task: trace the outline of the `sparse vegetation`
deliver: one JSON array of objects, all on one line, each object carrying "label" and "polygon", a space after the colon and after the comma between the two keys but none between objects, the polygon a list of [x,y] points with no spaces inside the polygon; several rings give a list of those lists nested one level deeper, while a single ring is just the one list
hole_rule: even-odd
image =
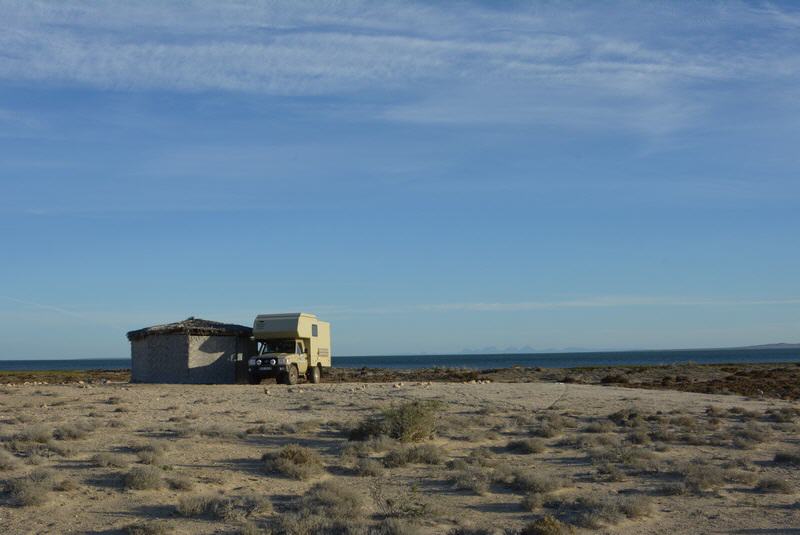
[{"label": "sparse vegetation", "polygon": [[507,445],[508,450],[524,454],[531,454],[540,453],[544,451],[546,447],[543,440],[536,438],[530,439],[511,440]]},{"label": "sparse vegetation", "polygon": [[488,493],[491,481],[491,474],[485,468],[474,466],[466,466],[455,471],[452,477],[452,482],[455,489],[462,490],[468,490],[476,494],[481,495]]},{"label": "sparse vegetation", "polygon": [[163,483],[161,470],[152,466],[136,466],[123,476],[123,484],[126,489],[140,490],[157,489],[161,487]]},{"label": "sparse vegetation", "polygon": [[127,467],[129,463],[125,457],[121,455],[107,452],[102,452],[93,456],[91,460],[97,467],[109,467],[122,468]]},{"label": "sparse vegetation", "polygon": [[794,492],[794,488],[792,484],[784,479],[773,477],[764,477],[758,481],[755,490],[759,492],[768,493],[789,494]]},{"label": "sparse vegetation", "polygon": [[384,410],[378,415],[370,417],[364,420],[357,426],[350,431],[350,440],[365,440],[383,435],[404,442],[419,442],[432,438],[435,432],[436,413],[441,407],[441,403],[436,401],[425,401],[418,400],[401,404]]},{"label": "sparse vegetation", "polygon": [[218,520],[231,521],[242,521],[255,514],[269,514],[272,510],[272,503],[262,495],[252,494],[244,496],[189,496],[180,499],[175,509],[181,516],[190,517],[207,516]]},{"label": "sparse vegetation", "polygon": [[294,479],[306,480],[320,475],[323,469],[322,460],[317,452],[309,448],[295,444],[290,444],[277,451],[267,453],[262,456],[265,471],[270,472],[277,472]]}]

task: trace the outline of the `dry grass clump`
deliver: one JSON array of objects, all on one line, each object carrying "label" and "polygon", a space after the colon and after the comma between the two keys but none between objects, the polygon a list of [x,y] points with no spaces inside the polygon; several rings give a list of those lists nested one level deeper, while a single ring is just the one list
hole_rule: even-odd
[{"label": "dry grass clump", "polygon": [[553,414],[545,414],[538,416],[538,423],[531,428],[530,433],[534,436],[545,438],[551,438],[559,436],[563,433],[567,423],[564,417],[560,415],[552,413]]},{"label": "dry grass clump", "polygon": [[278,429],[278,432],[285,434],[308,434],[318,430],[322,423],[320,420],[304,420],[295,422],[281,424]]},{"label": "dry grass clump", "polygon": [[451,479],[454,487],[459,490],[468,490],[478,495],[484,495],[488,493],[492,479],[491,474],[487,469],[475,466],[466,466],[455,471]]},{"label": "dry grass clump", "polygon": [[50,470],[44,469],[36,469],[25,476],[11,481],[7,485],[7,489],[11,497],[16,504],[20,506],[36,506],[44,504],[48,501],[50,492],[55,489],[57,483],[55,473]]},{"label": "dry grass clump", "polygon": [[759,480],[755,488],[756,491],[766,493],[770,493],[789,494],[794,492],[794,487],[786,480],[775,477],[766,477]]},{"label": "dry grass clump", "polygon": [[527,468],[518,468],[507,471],[501,470],[495,470],[495,480],[513,489],[524,492],[531,493],[548,493],[566,486],[566,481],[562,478],[553,474],[549,474],[541,471]]},{"label": "dry grass clump", "polygon": [[701,494],[704,492],[713,490],[725,484],[726,480],[726,471],[719,467],[711,465],[694,463],[684,466],[679,472],[683,478],[683,483],[688,491],[694,494]]},{"label": "dry grass clump", "polygon": [[292,506],[292,510],[277,518],[276,533],[297,535],[362,533],[366,531],[365,526],[364,501],[363,497],[351,487],[335,480],[330,480],[315,485],[299,500]]},{"label": "dry grass clump", "polygon": [[598,466],[594,475],[592,475],[591,479],[596,482],[620,482],[625,480],[626,476],[625,472],[615,465],[610,463],[603,463]]},{"label": "dry grass clump", "polygon": [[253,494],[248,496],[235,496],[231,497],[221,496],[189,496],[180,499],[176,508],[177,513],[185,517],[192,517],[207,516],[218,520],[231,521],[242,521],[254,515],[268,514],[272,512],[272,504],[268,499],[260,495]]},{"label": "dry grass clump", "polygon": [[390,450],[383,458],[384,465],[388,468],[394,468],[404,466],[408,464],[419,464],[438,465],[443,463],[445,458],[445,451],[439,446],[431,444],[423,444],[409,447],[404,445]]},{"label": "dry grass clump", "polygon": [[544,515],[544,516],[525,526],[518,533],[518,535],[565,535],[574,533],[574,529],[570,526],[563,523],[551,515]]},{"label": "dry grass clump", "polygon": [[783,407],[779,408],[774,408],[768,409],[765,413],[766,418],[772,421],[780,423],[790,423],[795,421],[800,414],[800,409],[792,407]]},{"label": "dry grass clump", "polygon": [[357,426],[351,430],[349,436],[350,440],[365,440],[383,435],[404,442],[420,442],[432,438],[436,429],[436,414],[441,408],[441,402],[430,400],[416,400],[406,403],[400,404],[384,410],[379,414],[365,419]]},{"label": "dry grass clump", "polygon": [[657,458],[655,454],[649,450],[637,447],[621,446],[593,448],[587,454],[590,461],[596,464],[610,464],[608,463],[620,464],[631,469],[643,471],[651,471],[657,469],[658,465]]},{"label": "dry grass clump", "polygon": [[609,433],[615,430],[615,428],[612,422],[602,420],[604,421],[599,421],[593,422],[585,426],[582,431],[586,433]]},{"label": "dry grass clump", "polygon": [[43,424],[37,424],[23,429],[15,438],[20,441],[44,444],[49,442],[53,436],[53,431],[48,427]]},{"label": "dry grass clump", "polygon": [[506,447],[508,450],[524,454],[534,454],[543,452],[546,448],[543,440],[536,438],[528,439],[513,440],[508,443]]},{"label": "dry grass clump", "polygon": [[198,432],[200,436],[211,438],[218,438],[229,439],[242,438],[246,437],[247,432],[236,429],[219,425],[213,425],[199,430]]},{"label": "dry grass clump", "polygon": [[95,425],[88,421],[78,421],[64,424],[57,426],[53,432],[54,437],[59,440],[75,440],[84,438],[95,429]]},{"label": "dry grass clump", "polygon": [[374,459],[366,458],[361,458],[356,462],[354,471],[358,476],[375,477],[382,475],[384,472],[384,465],[380,462]]},{"label": "dry grass clump", "polygon": [[294,479],[305,480],[315,477],[321,474],[323,470],[323,466],[321,458],[317,452],[309,448],[295,444],[289,444],[277,451],[265,453],[262,457],[262,461],[264,461],[264,468],[266,472],[277,472]]},{"label": "dry grass clump", "polygon": [[0,450],[0,471],[7,471],[15,469],[19,464],[18,459],[13,455],[4,450]]},{"label": "dry grass clump", "polygon": [[125,457],[121,455],[107,452],[101,452],[93,456],[91,460],[94,465],[100,467],[109,467],[122,468],[127,467],[129,463]]},{"label": "dry grass clump", "polygon": [[436,506],[429,496],[419,491],[417,485],[412,485],[391,493],[387,492],[380,479],[375,479],[370,487],[370,492],[374,503],[379,513],[384,517],[414,519],[426,518],[435,515],[438,511]]},{"label": "dry grass clump", "polygon": [[161,487],[163,483],[162,478],[162,471],[154,466],[136,466],[123,476],[123,484],[126,489],[143,490],[157,489]]},{"label": "dry grass clump", "polygon": [[150,522],[138,522],[127,526],[122,530],[128,535],[166,535],[173,532],[174,528],[168,523],[161,521],[154,521]]},{"label": "dry grass clump", "polygon": [[145,464],[157,466],[162,466],[166,464],[165,454],[167,450],[167,445],[161,442],[151,442],[146,444],[137,446],[133,448],[140,461]]},{"label": "dry grass clump", "polygon": [[641,495],[629,496],[615,495],[611,496],[599,497],[594,496],[580,497],[567,507],[574,513],[576,525],[586,528],[597,529],[605,525],[615,525],[625,518],[635,519],[649,515],[652,510],[652,504],[647,497]]},{"label": "dry grass clump", "polygon": [[170,487],[175,490],[186,491],[194,489],[194,481],[188,476],[180,474],[168,479],[168,483]]}]

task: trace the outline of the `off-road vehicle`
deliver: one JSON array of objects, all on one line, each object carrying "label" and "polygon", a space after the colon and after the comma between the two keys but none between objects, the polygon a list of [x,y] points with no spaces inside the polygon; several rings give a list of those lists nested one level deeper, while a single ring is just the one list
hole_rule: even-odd
[{"label": "off-road vehicle", "polygon": [[310,383],[317,383],[321,381],[323,368],[330,368],[332,361],[330,338],[330,323],[318,320],[314,314],[298,313],[278,314],[260,315],[255,318],[253,329],[253,338],[258,344],[258,354],[248,359],[248,376],[251,384],[258,384],[266,377],[273,377],[280,383],[293,385],[297,383],[301,375],[305,376]]}]

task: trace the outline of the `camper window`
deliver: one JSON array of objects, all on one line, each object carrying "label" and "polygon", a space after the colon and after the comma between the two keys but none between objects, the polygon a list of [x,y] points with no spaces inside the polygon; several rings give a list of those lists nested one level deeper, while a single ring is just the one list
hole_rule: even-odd
[{"label": "camper window", "polygon": [[313,337],[317,337],[318,335],[318,325],[316,324],[312,324],[312,335]]}]

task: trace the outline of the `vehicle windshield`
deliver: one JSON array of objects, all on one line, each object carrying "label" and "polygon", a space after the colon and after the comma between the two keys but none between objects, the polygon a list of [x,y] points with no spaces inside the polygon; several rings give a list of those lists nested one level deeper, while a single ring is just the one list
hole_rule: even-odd
[{"label": "vehicle windshield", "polygon": [[295,340],[275,340],[273,341],[262,342],[260,354],[271,353],[295,353]]}]

